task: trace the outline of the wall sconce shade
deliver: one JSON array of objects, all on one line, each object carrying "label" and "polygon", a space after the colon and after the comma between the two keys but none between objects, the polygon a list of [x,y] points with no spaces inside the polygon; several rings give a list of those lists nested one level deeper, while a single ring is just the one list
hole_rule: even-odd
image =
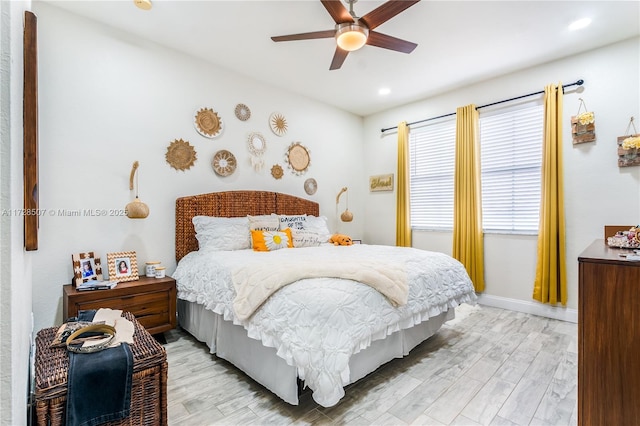
[{"label": "wall sconce shade", "polygon": [[342,49],[348,51],[354,51],[360,49],[366,44],[369,32],[368,28],[361,25],[357,23],[345,23],[337,25],[335,36],[338,46]]},{"label": "wall sconce shade", "polygon": [[149,210],[148,206],[139,199],[138,194],[138,186],[139,188],[136,172],[139,166],[139,162],[135,161],[133,164],[132,169],[130,174],[129,189],[132,190],[134,189],[134,175],[136,178],[136,196],[134,200],[126,205],[125,210],[127,216],[131,219],[143,219],[149,216]]},{"label": "wall sconce shade", "polygon": [[[348,192],[347,195],[347,207],[345,211],[340,215],[341,220],[344,222],[350,222],[353,220],[353,216],[352,212],[349,211],[348,206]],[[342,194],[348,191],[347,187],[343,187],[337,196],[336,201],[337,206],[339,203],[340,198]]]}]

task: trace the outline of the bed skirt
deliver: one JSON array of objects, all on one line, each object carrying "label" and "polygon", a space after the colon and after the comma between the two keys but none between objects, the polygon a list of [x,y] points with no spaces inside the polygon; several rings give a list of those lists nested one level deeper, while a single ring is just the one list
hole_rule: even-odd
[{"label": "bed skirt", "polygon": [[[288,403],[294,405],[298,405],[298,384],[296,368],[287,364],[285,360],[277,356],[275,348],[263,346],[259,340],[249,338],[246,331],[243,327],[224,320],[222,316],[204,308],[203,305],[178,299],[178,319],[181,327],[209,347],[211,353],[230,362]],[[353,355],[349,361],[350,375],[349,383],[353,383],[395,358],[406,356],[416,346],[437,332],[445,322],[455,318],[454,308],[450,310],[408,329],[400,330],[380,340],[373,341],[369,347]]]}]

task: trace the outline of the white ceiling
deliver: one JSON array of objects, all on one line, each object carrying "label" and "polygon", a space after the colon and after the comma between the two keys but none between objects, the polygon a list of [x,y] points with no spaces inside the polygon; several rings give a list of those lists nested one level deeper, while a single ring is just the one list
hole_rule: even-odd
[{"label": "white ceiling", "polygon": [[[334,22],[319,0],[274,1],[270,0],[246,1],[241,0],[211,1],[154,0],[151,11],[138,10],[130,0],[94,1],[67,1],[45,0],[49,3],[200,58],[235,72],[364,116],[476,82],[599,47],[640,34],[640,1],[422,1],[378,27],[376,31],[417,43],[418,47],[410,55],[370,46],[350,54],[340,70],[328,71],[335,48],[334,39],[323,39],[274,43],[271,36],[332,29]],[[384,1],[360,0],[353,6],[357,15],[362,16]],[[592,19],[592,24],[584,30],[568,31],[568,24],[584,16]],[[381,97],[377,90],[387,86],[392,93]]]}]

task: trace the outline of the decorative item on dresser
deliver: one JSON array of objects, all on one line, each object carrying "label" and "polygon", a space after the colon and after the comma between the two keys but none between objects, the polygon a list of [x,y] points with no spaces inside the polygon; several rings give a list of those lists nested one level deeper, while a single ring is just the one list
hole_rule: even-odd
[{"label": "decorative item on dresser", "polygon": [[116,287],[110,290],[78,291],[71,285],[63,285],[63,314],[65,319],[77,316],[78,311],[91,309],[106,308],[118,309],[132,313],[141,324],[152,334],[158,334],[176,327],[176,281],[172,278],[166,275],[164,278],[142,277],[137,281],[121,283]]},{"label": "decorative item on dresser", "polygon": [[578,425],[625,425],[640,424],[640,316],[640,261],[630,261],[620,255],[634,252],[633,250],[608,247],[604,240],[596,240],[578,256],[579,266],[578,356]]},{"label": "decorative item on dresser", "polygon": [[109,280],[116,280],[119,282],[134,281],[139,279],[138,267],[136,253],[135,251],[128,251],[126,252],[119,252],[107,253],[107,257],[109,276]]}]

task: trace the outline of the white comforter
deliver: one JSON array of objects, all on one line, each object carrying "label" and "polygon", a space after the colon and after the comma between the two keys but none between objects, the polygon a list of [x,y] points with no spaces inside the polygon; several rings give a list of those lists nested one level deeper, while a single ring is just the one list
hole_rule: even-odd
[{"label": "white comforter", "polygon": [[[251,250],[191,252],[181,260],[173,276],[177,281],[179,298],[200,304],[247,329],[249,337],[260,340],[264,345],[276,348],[278,356],[297,368],[299,377],[312,389],[314,400],[324,407],[335,405],[344,395],[343,387],[349,383],[349,360],[352,355],[369,346],[373,340],[381,339],[398,330],[409,328],[460,304],[476,300],[473,286],[464,268],[459,262],[444,254],[409,248],[366,245],[340,246],[327,245],[319,247],[284,249],[271,252],[255,252]],[[371,261],[394,260],[405,267],[409,286],[408,301],[404,306],[394,307],[386,297],[367,285],[351,280],[332,278],[305,278],[286,286],[275,293],[248,319],[240,320],[234,311],[233,304],[236,293],[231,279],[243,265],[258,260],[270,259],[275,269],[281,261],[290,262],[292,258],[333,257],[337,254],[347,256],[351,253],[360,256],[365,254]]]}]

